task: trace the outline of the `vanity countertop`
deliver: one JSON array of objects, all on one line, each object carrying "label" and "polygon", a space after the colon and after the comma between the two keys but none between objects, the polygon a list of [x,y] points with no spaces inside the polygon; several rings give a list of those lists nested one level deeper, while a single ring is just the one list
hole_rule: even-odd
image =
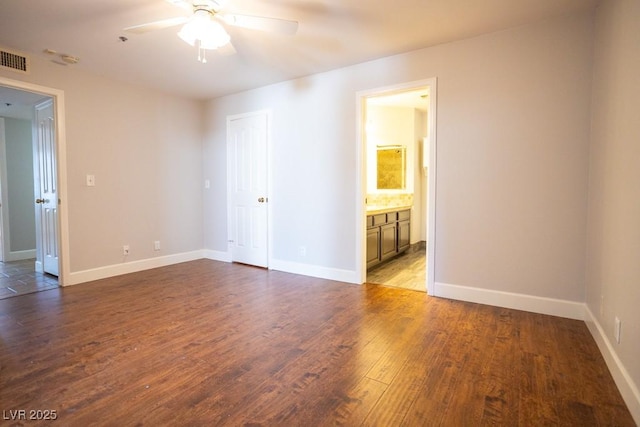
[{"label": "vanity countertop", "polygon": [[411,209],[411,206],[395,206],[391,207],[387,206],[370,205],[366,207],[366,215],[374,215],[386,213],[396,211],[400,211],[404,210]]}]

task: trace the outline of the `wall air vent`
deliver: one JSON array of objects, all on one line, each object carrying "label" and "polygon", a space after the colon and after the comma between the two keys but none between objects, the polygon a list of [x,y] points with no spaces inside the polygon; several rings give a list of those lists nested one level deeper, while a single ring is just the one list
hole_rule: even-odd
[{"label": "wall air vent", "polygon": [[4,48],[0,48],[0,69],[8,69],[17,72],[25,74],[29,74],[30,70],[30,62],[27,56]]}]

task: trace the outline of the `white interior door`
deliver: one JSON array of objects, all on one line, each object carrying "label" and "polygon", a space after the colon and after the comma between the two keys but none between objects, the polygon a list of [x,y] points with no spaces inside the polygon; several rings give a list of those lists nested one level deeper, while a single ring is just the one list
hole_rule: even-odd
[{"label": "white interior door", "polygon": [[267,154],[269,123],[269,115],[267,111],[254,114],[227,118],[228,186],[228,201],[229,247],[232,261],[268,268],[268,215]]},{"label": "white interior door", "polygon": [[35,146],[37,174],[35,182],[37,234],[38,238],[38,257],[35,268],[39,269],[38,263],[41,263],[42,271],[57,276],[59,275],[58,226],[58,204],[55,124],[52,99],[35,106],[36,129]]}]

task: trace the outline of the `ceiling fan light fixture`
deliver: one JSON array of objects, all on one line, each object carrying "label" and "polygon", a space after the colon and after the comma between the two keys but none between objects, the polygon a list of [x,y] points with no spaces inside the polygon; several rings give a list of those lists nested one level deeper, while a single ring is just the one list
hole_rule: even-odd
[{"label": "ceiling fan light fixture", "polygon": [[203,9],[195,11],[193,16],[181,29],[177,34],[181,39],[192,46],[197,46],[201,49],[216,49],[225,45],[230,41],[230,37],[220,23],[214,21],[211,11]]}]

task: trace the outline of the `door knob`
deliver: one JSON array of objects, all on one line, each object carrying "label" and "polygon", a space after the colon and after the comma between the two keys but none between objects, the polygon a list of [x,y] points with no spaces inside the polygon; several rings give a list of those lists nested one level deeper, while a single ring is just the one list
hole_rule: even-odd
[{"label": "door knob", "polygon": [[258,197],[258,201],[259,203],[263,203],[265,202],[265,198],[264,197],[260,197],[259,199]]},{"label": "door knob", "polygon": [[44,199],[41,199],[39,198],[35,200],[36,203],[41,204],[46,202],[48,200]]}]

